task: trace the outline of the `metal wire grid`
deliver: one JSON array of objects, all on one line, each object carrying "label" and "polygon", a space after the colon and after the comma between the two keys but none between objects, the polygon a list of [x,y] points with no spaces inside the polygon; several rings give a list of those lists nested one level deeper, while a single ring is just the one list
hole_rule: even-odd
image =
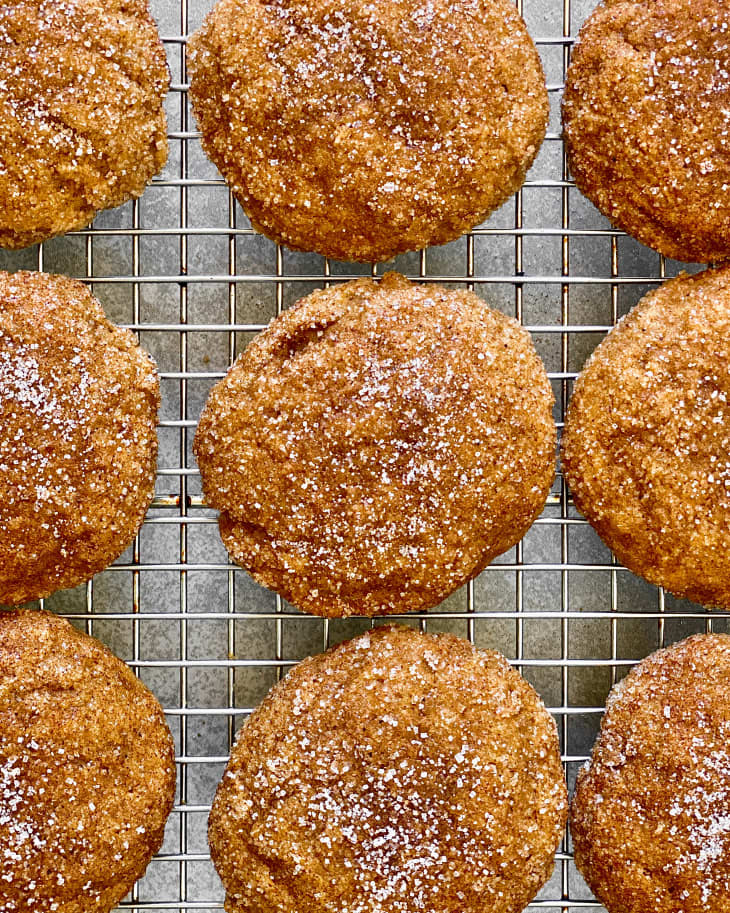
[{"label": "metal wire grid", "polygon": [[[251,333],[312,287],[362,274],[355,266],[293,256],[255,236],[220,178],[203,159],[188,108],[184,48],[187,37],[213,0],[152,0],[163,29],[174,81],[169,100],[171,163],[143,199],[98,220],[94,228],[21,254],[3,255],[2,265],[62,271],[87,279],[113,318],[137,331],[162,366],[161,466],[154,505],[134,546],[109,570],[78,590],[47,599],[47,605],[106,642],[150,684],[163,702],[178,745],[179,792],[163,849],[122,909],[135,910],[221,910],[223,897],[205,846],[205,820],[236,729],[271,684],[299,659],[367,628],[367,620],[330,621],[302,616],[230,564],[218,540],[215,518],[203,503],[189,445],[207,389],[223,374]],[[501,649],[540,691],[557,720],[569,783],[591,747],[608,688],[650,650],[696,631],[727,628],[725,616],[677,601],[636,579],[617,564],[574,511],[560,474],[544,513],[525,540],[437,610],[401,619],[424,630],[452,630],[480,646]],[[545,64],[554,112],[542,157],[547,176],[534,176],[501,213],[451,248],[446,257],[434,250],[399,258],[396,266],[408,275],[470,287],[513,314],[531,330],[548,365],[557,400],[556,416],[560,428],[572,381],[586,354],[631,303],[677,268],[613,231],[583,203],[568,177],[556,112],[574,34],[593,0],[547,0],[517,0],[536,38]],[[566,838],[559,853],[555,874],[529,910],[600,909],[575,872]],[[198,201],[223,193],[228,224],[198,224]],[[217,248],[217,272],[198,268],[206,246]],[[250,302],[260,297],[268,302],[264,318],[250,319]],[[501,261],[488,255],[495,245],[508,252]],[[578,244],[587,248],[575,272]],[[269,269],[259,268],[262,256],[272,258]],[[608,270],[597,268],[607,252]],[[202,310],[195,300],[204,289]]]}]

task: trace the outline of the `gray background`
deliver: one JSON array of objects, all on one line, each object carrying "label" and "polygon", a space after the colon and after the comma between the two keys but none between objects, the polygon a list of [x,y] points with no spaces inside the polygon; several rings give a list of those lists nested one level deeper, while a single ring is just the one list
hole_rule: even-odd
[{"label": "gray background", "polygon": [[[191,445],[195,424],[210,387],[256,331],[282,309],[330,277],[370,274],[370,268],[289,252],[253,233],[216,171],[202,154],[187,104],[183,38],[198,26],[213,0],[151,0],[169,57],[173,86],[167,102],[171,140],[169,163],[140,201],[101,215],[90,229],[15,254],[0,253],[0,268],[41,268],[87,279],[113,321],[138,329],[142,343],[157,359],[162,377],[161,455],[156,500],[134,547],[87,586],[54,595],[45,604],[110,645],[156,693],[168,713],[179,754],[179,795],[161,852],[124,906],[137,910],[220,910],[223,892],[206,852],[206,816],[235,731],[249,711],[291,663],[368,627],[368,621],[329,622],[302,615],[229,564],[212,513],[203,506]],[[569,782],[591,748],[609,687],[634,662],[661,645],[705,629],[727,630],[727,617],[672,598],[623,570],[574,510],[559,474],[545,513],[521,543],[435,611],[403,619],[428,631],[451,631],[506,654],[538,690],[558,721]],[[544,62],[553,110],[548,136],[524,189],[477,231],[447,246],[404,256],[377,269],[396,268],[414,278],[426,276],[473,287],[477,293],[530,328],[553,382],[559,424],[574,376],[607,329],[662,277],[681,268],[614,231],[566,179],[559,121],[559,99],[572,39],[593,4],[592,0],[524,0],[523,12]],[[553,911],[596,907],[572,864],[567,843],[561,847],[554,876],[530,909]]]}]

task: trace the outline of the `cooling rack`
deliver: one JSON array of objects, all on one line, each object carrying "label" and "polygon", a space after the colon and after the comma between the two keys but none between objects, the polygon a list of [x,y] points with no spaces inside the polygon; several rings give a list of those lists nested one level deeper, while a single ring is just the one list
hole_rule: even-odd
[{"label": "cooling rack", "polygon": [[[125,910],[213,911],[222,909],[223,892],[209,859],[206,840],[207,813],[236,731],[249,711],[292,663],[369,627],[368,620],[328,621],[302,615],[228,563],[212,512],[205,507],[191,450],[193,430],[209,389],[251,337],[278,312],[314,288],[372,270],[285,251],[254,233],[217,173],[202,153],[188,106],[184,56],[186,39],[212,5],[212,0],[152,0],[173,74],[168,101],[171,159],[140,201],[100,216],[92,228],[20,253],[0,255],[0,266],[62,272],[87,280],[113,321],[133,328],[160,365],[163,399],[160,429],[160,463],[155,500],[136,542],[114,566],[80,589],[54,595],[45,605],[102,640],[131,665],[162,701],[177,743],[179,790],[162,851],[121,908]],[[632,665],[657,647],[702,630],[727,630],[726,616],[672,598],[622,569],[574,510],[559,472],[544,513],[522,542],[434,611],[398,619],[429,631],[452,631],[481,646],[501,650],[539,691],[557,721],[569,784],[590,751],[609,687]],[[574,37],[594,0],[523,0],[518,5],[539,48],[547,76],[552,111],[548,137],[523,189],[483,226],[451,245],[401,257],[371,274],[393,267],[413,278],[427,278],[470,289],[527,326],[549,371],[556,399],[555,418],[560,428],[575,374],[606,332],[645,292],[680,269],[612,229],[581,196],[569,180],[560,136],[559,99]],[[552,911],[600,909],[574,869],[567,837],[560,848],[553,877],[528,910]]]}]

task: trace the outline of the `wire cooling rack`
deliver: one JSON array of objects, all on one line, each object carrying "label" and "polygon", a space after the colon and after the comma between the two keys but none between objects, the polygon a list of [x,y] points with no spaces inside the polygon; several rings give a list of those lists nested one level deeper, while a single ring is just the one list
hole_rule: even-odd
[{"label": "wire cooling rack", "polygon": [[[368,620],[330,621],[301,615],[229,563],[212,512],[205,508],[191,451],[193,431],[207,393],[248,340],[277,313],[313,288],[372,271],[284,250],[255,234],[217,173],[202,153],[188,106],[184,55],[186,39],[212,5],[212,0],[152,0],[170,61],[172,87],[168,101],[171,160],[141,200],[99,217],[92,228],[20,253],[0,255],[3,269],[38,268],[86,279],[113,321],[133,328],[160,366],[163,401],[160,428],[160,465],[155,502],[136,542],[115,565],[86,586],[54,596],[45,604],[110,645],[160,697],[176,738],[179,776],[178,795],[162,851],[122,907],[126,910],[220,911],[224,894],[209,859],[206,840],[207,813],[235,732],[249,711],[292,663],[369,627]],[[557,720],[569,784],[591,749],[608,689],[635,662],[659,646],[704,629],[728,630],[726,617],[674,599],[620,568],[574,509],[559,473],[543,516],[520,544],[434,611],[401,619],[428,631],[453,631],[481,646],[501,650],[536,687]],[[602,336],[646,291],[680,269],[610,228],[570,183],[560,138],[559,100],[573,39],[594,0],[524,0],[520,7],[542,55],[553,111],[547,140],[523,190],[485,225],[451,245],[401,257],[391,265],[407,275],[470,288],[529,327],[552,379],[560,428],[575,374]],[[575,871],[567,838],[558,854],[555,875],[528,909],[550,911],[600,909]]]}]

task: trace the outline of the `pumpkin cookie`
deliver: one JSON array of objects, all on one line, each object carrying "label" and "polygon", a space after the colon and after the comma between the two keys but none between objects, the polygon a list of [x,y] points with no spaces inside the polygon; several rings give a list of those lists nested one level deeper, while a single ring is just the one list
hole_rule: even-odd
[{"label": "pumpkin cookie", "polygon": [[730,680],[730,638],[726,635],[699,635],[657,652],[641,663],[612,691],[591,761],[579,776],[570,816],[576,863],[600,903],[611,913],[726,913],[730,894],[730,714],[727,697]]},{"label": "pumpkin cookie", "polygon": [[497,653],[476,651],[468,642],[449,635],[432,636],[401,627],[385,626],[297,665],[242,727],[214,801],[208,828],[212,857],[225,886],[227,913],[423,913],[520,913],[550,875],[566,819],[567,798],[555,723],[532,688]]},{"label": "pumpkin cookie", "polygon": [[683,275],[646,296],[598,347],[576,382],[567,413],[562,450],[563,468],[576,505],[623,564],[635,573],[673,593],[710,606],[730,608],[730,290],[730,267],[693,276]]},{"label": "pumpkin cookie", "polygon": [[563,104],[563,122],[570,169],[579,189],[617,226],[666,256],[685,261],[712,262],[730,258],[730,45],[727,40],[730,18],[726,0],[604,0],[581,30],[567,75]]},{"label": "pumpkin cookie", "polygon": [[155,365],[130,332],[113,326],[83,283],[60,276],[23,272],[15,274],[0,273],[0,604],[20,604],[84,582],[110,564],[134,540],[153,495],[156,469],[159,386]]},{"label": "pumpkin cookie", "polygon": [[220,531],[230,555],[261,581],[307,612],[331,616],[401,612],[433,607],[520,539],[542,510],[554,476],[555,436],[549,380],[527,332],[514,321],[493,310],[471,292],[412,284],[397,274],[387,274],[379,284],[363,279],[314,293],[280,316],[251,344],[211,394],[196,432],[195,447],[207,502],[220,511]]},{"label": "pumpkin cookie", "polygon": [[224,176],[256,229],[285,245],[342,260],[382,261],[402,252],[454,240],[485,219],[521,186],[545,135],[549,109],[545,81],[537,52],[511,0],[396,0],[384,5],[358,0],[220,0],[189,44],[190,96],[205,150]]},{"label": "pumpkin cookie", "polygon": [[87,225],[97,212],[140,196],[149,180],[163,167],[167,157],[166,119],[162,103],[170,81],[164,50],[146,0],[18,0],[0,5],[0,246],[21,248]]},{"label": "pumpkin cookie", "polygon": [[0,612],[0,908],[6,913],[109,913],[143,873],[162,841],[164,828],[175,798],[175,769],[173,740],[158,702],[125,665],[97,641],[75,630],[68,622],[47,612]]}]

